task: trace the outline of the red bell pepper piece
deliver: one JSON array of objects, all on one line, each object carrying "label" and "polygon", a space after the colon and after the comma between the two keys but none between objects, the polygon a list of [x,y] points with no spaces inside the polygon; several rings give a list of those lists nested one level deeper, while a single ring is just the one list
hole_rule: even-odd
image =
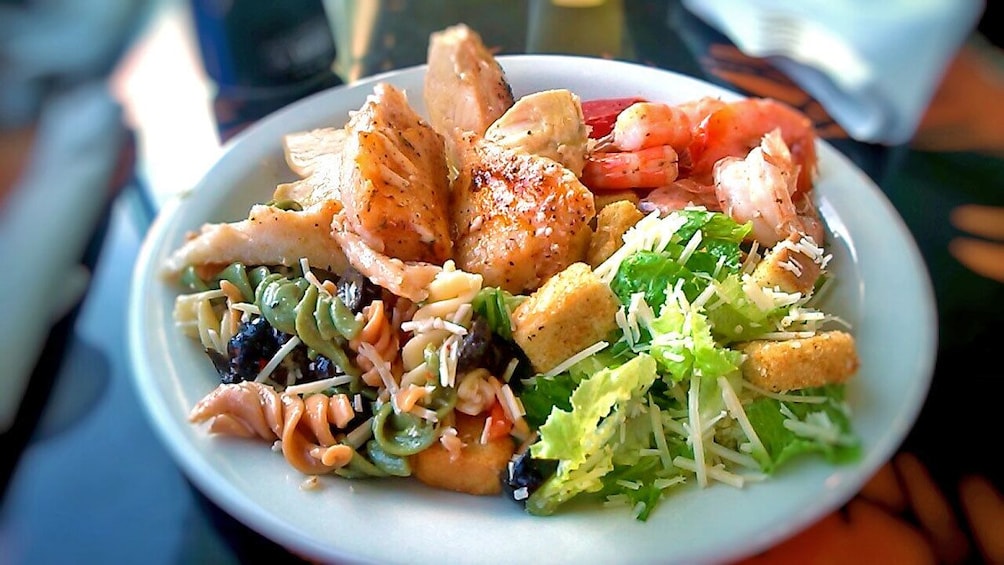
[{"label": "red bell pepper piece", "polygon": [[611,132],[618,116],[624,109],[636,102],[641,102],[646,100],[636,97],[625,97],[621,98],[600,99],[585,101],[581,103],[586,125],[591,126],[590,138],[600,138]]}]

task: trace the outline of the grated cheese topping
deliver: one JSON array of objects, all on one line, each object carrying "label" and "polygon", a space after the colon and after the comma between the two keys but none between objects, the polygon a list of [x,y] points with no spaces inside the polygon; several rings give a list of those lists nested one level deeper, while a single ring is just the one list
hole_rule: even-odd
[{"label": "grated cheese topping", "polygon": [[783,422],[784,427],[793,433],[800,436],[813,439],[833,445],[852,445],[855,441],[853,437],[843,434],[840,429],[829,417],[825,411],[818,411],[807,413],[805,420],[801,420],[782,402],[781,411],[786,418]]},{"label": "grated cheese topping", "polygon": [[[723,376],[717,379],[721,392],[723,400],[730,414],[739,424],[747,438],[754,448],[761,452],[765,452],[766,449],[752,425],[741,403],[735,390],[731,385],[727,378]],[[754,461],[754,467],[757,467]]]},{"label": "grated cheese topping", "polygon": [[320,392],[326,389],[351,383],[353,379],[350,375],[336,375],[336,376],[312,382],[287,387],[284,391],[292,394],[305,395]]},{"label": "grated cheese topping", "polygon": [[[695,457],[692,470],[696,473],[698,484],[702,487],[706,487],[708,483],[709,470],[705,462],[705,458],[702,419],[699,408],[700,378],[691,379],[691,384],[688,394],[688,406],[689,424],[684,425],[689,429],[689,441],[692,447]],[[677,457],[673,462],[678,466],[685,467],[676,461]]]},{"label": "grated cheese topping", "polygon": [[567,370],[571,367],[583,360],[607,347],[608,343],[605,341],[599,341],[575,354],[542,375],[545,377],[553,377]]},{"label": "grated cheese topping", "polygon": [[660,218],[660,211],[653,211],[627,230],[623,236],[623,244],[613,254],[593,270],[601,280],[608,283],[613,279],[622,261],[639,250],[646,250],[660,252],[667,247],[678,230],[686,223],[686,219],[678,214],[671,214]]},{"label": "grated cheese topping", "polygon": [[665,431],[663,427],[661,410],[658,405],[653,402],[649,396],[649,412],[653,433],[659,456],[662,462],[664,470],[668,470],[672,468],[672,457],[669,450],[665,435]]},{"label": "grated cheese topping", "polygon": [[259,372],[255,379],[255,382],[264,382],[279,365],[286,356],[301,342],[299,337],[294,335],[278,350],[264,367]]}]

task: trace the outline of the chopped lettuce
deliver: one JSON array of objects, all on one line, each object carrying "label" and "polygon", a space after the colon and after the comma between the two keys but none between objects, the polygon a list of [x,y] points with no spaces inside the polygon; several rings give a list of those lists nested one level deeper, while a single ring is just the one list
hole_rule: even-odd
[{"label": "chopped lettuce", "polygon": [[750,299],[743,287],[744,281],[739,275],[733,274],[715,283],[715,298],[706,310],[707,317],[712,325],[715,338],[724,343],[751,340],[775,329],[776,324],[788,311],[788,307],[781,307],[762,309]]},{"label": "chopped lettuce", "polygon": [[665,302],[667,289],[681,284],[688,300],[694,300],[716,277],[738,272],[741,266],[741,253],[740,244],[750,230],[750,225],[737,223],[727,216],[700,210],[686,210],[679,213],[687,219],[671,238],[665,249],[658,252],[646,250],[636,252],[622,261],[611,283],[611,288],[624,304],[628,304],[632,295],[642,291],[647,302],[655,311]]},{"label": "chopped lettuce", "polygon": [[600,491],[603,486],[601,478],[613,468],[613,454],[620,426],[628,416],[626,408],[630,400],[642,399],[656,378],[656,363],[650,356],[642,354],[616,368],[606,368],[581,381],[571,396],[571,411],[554,409],[539,430],[540,439],[530,447],[532,457],[559,460],[558,471],[528,498],[526,506],[530,513],[544,515],[553,513],[559,505],[580,493]]},{"label": "chopped lettuce", "polygon": [[714,337],[724,343],[753,339],[771,330],[787,311],[787,307],[761,308],[747,296],[743,285],[741,241],[750,231],[749,224],[739,224],[722,214],[696,210],[679,211],[686,219],[662,251],[640,250],[625,258],[620,264],[610,286],[623,305],[628,305],[636,294],[641,294],[648,305],[656,312],[665,304],[674,289],[680,289],[687,301],[695,301],[713,285],[713,296],[708,296],[703,306]]},{"label": "chopped lettuce", "polygon": [[793,396],[826,397],[823,403],[797,402],[784,402],[772,397],[760,396],[745,407],[746,413],[771,459],[764,466],[764,472],[771,473],[780,465],[798,455],[809,453],[819,453],[830,463],[844,463],[853,461],[859,457],[860,447],[858,438],[852,433],[851,424],[843,403],[843,385],[830,385],[825,387],[789,392]]},{"label": "chopped lettuce", "polygon": [[705,240],[714,240],[729,241],[738,244],[752,232],[752,223],[739,224],[729,216],[725,214],[695,208],[680,210],[674,213],[686,219],[685,223],[677,230],[676,235],[682,240],[687,241],[700,229]]},{"label": "chopped lettuce", "polygon": [[[557,468],[526,500],[527,511],[540,515],[553,514],[560,505],[579,495],[591,494],[629,506],[640,521],[647,518],[669,488],[688,481],[696,473],[700,480],[723,480],[741,486],[746,473],[770,474],[792,457],[814,452],[837,464],[857,459],[860,448],[843,401],[843,387],[835,385],[781,395],[763,395],[743,385],[741,352],[729,346],[782,328],[793,307],[802,307],[808,298],[761,291],[743,271],[741,243],[751,228],[723,214],[687,209],[635,237],[642,245],[618,258],[609,285],[623,305],[617,319],[619,329],[610,347],[586,358],[559,375],[528,379],[521,394],[527,420],[540,434],[530,446],[530,456],[556,462]],[[495,297],[490,302],[504,311],[505,300]],[[693,431],[698,424],[705,432],[698,436]]]},{"label": "chopped lettuce", "polygon": [[645,457],[633,465],[618,465],[602,479],[603,488],[599,491],[599,495],[609,500],[621,499],[633,508],[637,509],[636,518],[642,521],[647,519],[663,495],[663,488],[656,482],[660,474],[661,466],[660,460],[655,457]]},{"label": "chopped lettuce", "polygon": [[514,295],[503,289],[495,287],[483,287],[472,301],[472,309],[487,320],[489,327],[494,333],[507,340],[512,340],[511,314],[519,304],[528,298],[523,295]]},{"label": "chopped lettuce", "polygon": [[651,354],[657,361],[661,369],[666,370],[673,380],[679,381],[694,374],[715,379],[738,369],[741,359],[741,353],[717,345],[711,333],[711,329],[705,316],[691,307],[678,292],[671,299],[665,303],[660,314],[651,324],[649,329],[652,333]]},{"label": "chopped lettuce", "polygon": [[520,398],[526,412],[525,417],[529,425],[536,428],[543,424],[554,408],[566,411],[571,411],[571,395],[579,381],[567,372],[558,375],[546,377],[538,376],[532,382],[528,383],[521,393]]}]

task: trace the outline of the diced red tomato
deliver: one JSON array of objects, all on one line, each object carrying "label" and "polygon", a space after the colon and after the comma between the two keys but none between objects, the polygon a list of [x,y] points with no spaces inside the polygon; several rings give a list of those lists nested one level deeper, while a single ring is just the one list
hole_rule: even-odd
[{"label": "diced red tomato", "polygon": [[491,406],[490,417],[486,422],[489,427],[486,440],[491,441],[505,437],[509,434],[514,424],[506,418],[505,412],[498,400]]},{"label": "diced red tomato", "polygon": [[636,97],[626,97],[622,98],[600,99],[585,101],[581,103],[586,125],[591,127],[590,137],[597,138],[607,135],[612,129],[620,112],[632,104],[646,100]]}]

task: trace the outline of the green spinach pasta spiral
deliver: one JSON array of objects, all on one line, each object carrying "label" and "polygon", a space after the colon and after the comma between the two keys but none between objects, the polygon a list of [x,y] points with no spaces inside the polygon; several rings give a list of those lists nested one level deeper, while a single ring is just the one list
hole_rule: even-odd
[{"label": "green spinach pasta spiral", "polygon": [[186,270],[182,277],[182,284],[193,292],[178,297],[175,310],[175,321],[188,333],[198,335],[205,348],[226,355],[226,342],[236,331],[241,312],[261,315],[273,327],[281,332],[295,336],[308,347],[308,355],[320,354],[332,361],[344,373],[357,378],[361,373],[346,354],[348,342],[359,334],[363,324],[334,292],[320,284],[305,264],[299,277],[284,268],[272,270],[262,265],[249,270],[243,263],[234,262],[207,280],[200,278],[193,268]]}]

